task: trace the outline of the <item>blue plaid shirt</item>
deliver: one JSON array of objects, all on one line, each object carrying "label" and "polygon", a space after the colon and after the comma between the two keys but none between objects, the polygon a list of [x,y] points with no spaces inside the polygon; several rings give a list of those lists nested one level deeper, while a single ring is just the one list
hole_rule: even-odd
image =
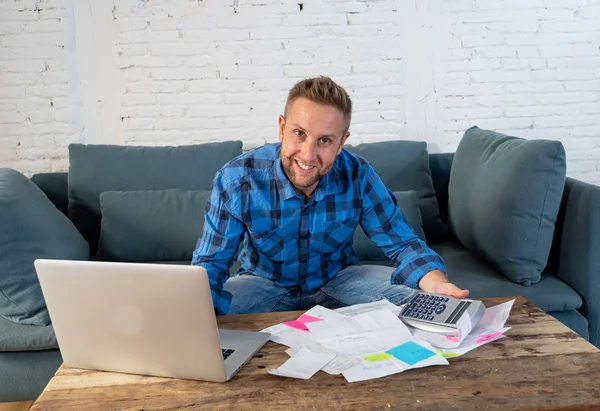
[{"label": "blue plaid shirt", "polygon": [[284,287],[299,286],[304,293],[321,287],[345,267],[357,263],[357,257],[352,247],[353,235],[359,223],[368,235],[397,266],[391,277],[391,284],[403,284],[417,289],[419,280],[430,271],[437,269],[445,272],[444,263],[440,257],[415,235],[397,206],[395,197],[384,185],[370,164],[364,159],[345,150],[338,155],[333,167],[319,183],[310,200],[297,193],[282,169],[280,158],[280,144],[269,144],[241,155],[229,162],[216,174],[211,195],[206,205],[205,224],[191,263],[203,266],[208,273],[216,313],[227,314],[233,295],[223,289],[235,254],[243,239],[243,247],[238,258],[241,267],[238,273],[246,273],[267,278]]}]

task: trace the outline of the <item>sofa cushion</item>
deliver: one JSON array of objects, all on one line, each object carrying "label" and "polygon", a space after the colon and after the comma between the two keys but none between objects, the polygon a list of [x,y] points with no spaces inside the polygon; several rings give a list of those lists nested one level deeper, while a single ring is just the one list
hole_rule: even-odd
[{"label": "sofa cushion", "polygon": [[58,345],[52,325],[44,326],[17,324],[4,318],[0,317],[0,351],[32,351],[52,349],[57,349]]},{"label": "sofa cushion", "polygon": [[32,181],[17,171],[5,168],[0,171],[0,315],[9,320],[17,323],[36,325],[48,325],[50,320],[34,266],[34,260],[39,258],[54,259],[85,260],[89,255],[88,245],[81,235],[65,215],[61,213]]},{"label": "sofa cushion", "polygon": [[100,193],[108,191],[155,190],[175,188],[193,190],[211,189],[215,173],[228,161],[242,153],[242,144],[239,140],[219,143],[208,143],[199,145],[154,147],[130,146],[70,144],[69,149],[69,217],[90,244],[91,252],[96,254],[101,220],[99,199]]},{"label": "sofa cushion", "polygon": [[39,396],[62,363],[63,361],[59,350],[43,350],[45,351],[27,352],[4,352],[0,353],[0,402],[11,402],[33,400]]},{"label": "sofa cushion", "polygon": [[63,214],[68,215],[68,172],[57,172],[55,173],[45,173],[35,174],[31,176],[31,180],[44,192],[48,198]]},{"label": "sofa cushion", "polygon": [[[397,204],[405,218],[407,222],[419,237],[425,241],[425,235],[423,231],[420,211],[418,205],[419,198],[416,191],[402,191],[393,193],[397,200]],[[386,257],[381,250],[366,234],[360,225],[354,232],[353,247],[359,260],[385,260]]]},{"label": "sofa cushion", "polygon": [[100,193],[100,205],[102,215],[98,259],[114,261],[139,262],[183,260],[191,261],[193,251],[201,233],[204,221],[204,208],[211,191],[207,190],[192,191],[177,189],[149,190],[122,192],[117,190]]},{"label": "sofa cushion", "polygon": [[439,210],[436,196],[433,186],[432,178],[429,166],[429,157],[427,151],[427,146],[425,142],[411,141],[389,141],[384,142],[360,144],[356,146],[346,145],[347,150],[364,158],[370,162],[388,189],[392,191],[400,191],[415,190],[419,196],[419,203],[423,224],[424,232],[428,241],[439,241],[445,239],[446,229],[440,218]]},{"label": "sofa cushion", "polygon": [[585,339],[589,341],[589,334],[588,321],[579,311],[573,310],[566,311],[560,311],[548,312],[549,315],[551,315],[558,320]]},{"label": "sofa cushion", "polygon": [[430,245],[444,260],[449,280],[458,286],[470,290],[469,298],[477,298],[507,296],[522,296],[527,299],[546,312],[555,311],[575,310],[581,307],[582,300],[578,293],[560,279],[554,274],[542,274],[540,281],[530,286],[525,286],[512,282],[490,265],[463,247],[454,243],[449,242]]},{"label": "sofa cushion", "polygon": [[547,263],[552,243],[555,225],[566,178],[566,161],[564,148],[559,141],[539,140],[527,140],[473,127],[466,132],[458,147],[453,160],[449,186],[449,225],[458,240],[467,248],[486,260],[512,281],[527,286],[537,282]]}]

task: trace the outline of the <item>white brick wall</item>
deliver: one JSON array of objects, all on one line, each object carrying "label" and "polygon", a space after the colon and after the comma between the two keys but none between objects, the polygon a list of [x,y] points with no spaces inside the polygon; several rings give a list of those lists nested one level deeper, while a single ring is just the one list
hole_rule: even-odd
[{"label": "white brick wall", "polygon": [[67,169],[66,153],[68,144],[78,139],[72,125],[74,103],[71,88],[70,59],[67,47],[68,13],[59,0],[41,1],[26,0],[18,1],[1,0],[0,5],[0,167],[11,167],[30,174],[38,172]]},{"label": "white brick wall", "polygon": [[0,166],[13,167],[28,173],[66,169],[67,143],[74,142],[159,145],[242,139],[248,149],[277,139],[276,120],[283,107],[287,90],[300,78],[321,74],[330,75],[350,92],[355,104],[351,143],[399,139],[427,140],[431,151],[454,151],[465,129],[474,125],[528,138],[549,138],[563,141],[567,151],[569,175],[600,185],[600,0],[450,0],[299,0],[295,1],[253,0],[46,0],[0,0]]}]

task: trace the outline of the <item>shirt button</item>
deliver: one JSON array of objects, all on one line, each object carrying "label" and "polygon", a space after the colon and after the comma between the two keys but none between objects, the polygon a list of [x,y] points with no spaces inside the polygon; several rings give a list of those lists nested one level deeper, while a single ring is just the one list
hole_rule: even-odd
[{"label": "shirt button", "polygon": [[307,239],[309,236],[309,234],[307,233],[301,233],[300,236],[301,239]]},{"label": "shirt button", "polygon": [[307,262],[307,258],[305,256],[301,256],[299,259],[300,263],[305,263]]}]

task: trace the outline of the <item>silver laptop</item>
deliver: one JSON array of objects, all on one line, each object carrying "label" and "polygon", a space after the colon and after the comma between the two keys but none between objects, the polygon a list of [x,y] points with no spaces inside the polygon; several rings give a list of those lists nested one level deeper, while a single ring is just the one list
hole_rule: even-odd
[{"label": "silver laptop", "polygon": [[270,335],[266,333],[218,329],[206,270],[198,266],[188,266],[37,259],[34,263],[64,362],[69,367],[220,382],[228,381],[268,340]]}]

